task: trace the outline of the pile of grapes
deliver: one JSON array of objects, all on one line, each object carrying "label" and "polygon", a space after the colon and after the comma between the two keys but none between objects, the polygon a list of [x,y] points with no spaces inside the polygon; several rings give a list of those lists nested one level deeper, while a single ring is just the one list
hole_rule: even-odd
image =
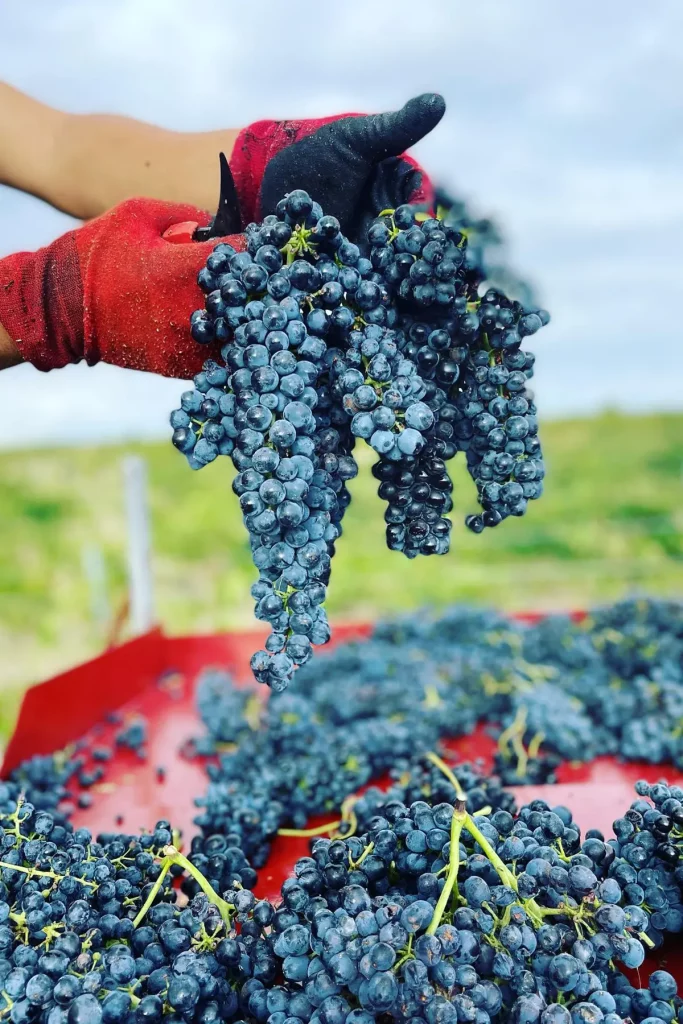
[{"label": "pile of grapes", "polygon": [[[551,748],[567,757],[604,751],[683,763],[680,732],[683,656],[683,608],[670,601],[632,601],[597,611],[580,625],[558,615],[528,628],[482,610],[452,609],[439,617],[420,615],[379,625],[368,642],[346,645],[301,669],[296,690],[272,694],[258,723],[247,693],[233,690],[224,676],[209,671],[198,690],[198,706],[215,739],[238,745],[207,764],[210,784],[200,803],[200,831],[184,854],[168,821],[158,821],[151,833],[99,835],[72,826],[66,809],[72,777],[82,772],[82,748],[69,757],[36,757],[0,784],[0,1023],[7,1024],[404,1024],[673,1024],[683,1019],[683,1004],[669,970],[655,970],[645,985],[624,972],[642,966],[646,953],[683,932],[683,787],[637,782],[635,800],[613,823],[613,840],[594,829],[583,835],[568,808],[534,800],[519,809],[499,778],[464,763],[451,770],[434,751],[441,735],[470,730],[487,711],[503,718],[508,736],[524,705],[530,730],[544,728]],[[274,901],[255,898],[254,887],[274,836],[291,826],[301,830],[315,810],[330,815]],[[119,732],[116,741],[141,751],[146,730],[138,723]],[[352,801],[348,795],[386,770],[391,777],[388,791],[372,786]],[[92,757],[106,765],[107,750],[98,745]],[[529,747],[531,733],[522,728],[516,738]]]},{"label": "pile of grapes", "polygon": [[[497,736],[496,773],[508,785],[553,782],[559,762],[581,762],[608,755],[683,768],[683,605],[666,601],[627,601],[596,610],[580,624],[558,614],[529,626],[491,611],[456,606],[439,614],[423,612],[377,624],[368,640],[343,643],[298,671],[295,688],[270,696],[259,723],[254,721],[242,691],[235,689],[225,672],[206,672],[198,686],[198,707],[214,746],[203,742],[202,751],[218,755],[222,744],[237,744],[208,765],[209,789],[197,801],[201,812],[195,820],[207,838],[216,833],[239,834],[241,846],[257,869],[266,862],[275,833],[283,827],[303,828],[311,815],[337,812],[348,797],[387,773],[398,781],[405,772],[416,775],[415,760],[438,748],[442,740],[471,734],[480,723]],[[471,809],[477,810],[502,799],[490,778],[483,787],[467,775]],[[423,783],[432,790],[438,781],[433,772]]]},{"label": "pile of grapes", "polygon": [[192,861],[181,853],[168,821],[159,821],[149,834],[92,836],[19,797],[9,801],[0,784],[0,1021],[16,1024],[380,1024],[410,1020],[418,1024],[672,1024],[683,1012],[674,976],[656,969],[645,987],[635,987],[621,969],[640,967],[649,948],[683,928],[681,841],[683,834],[683,789],[638,784],[639,797],[615,824],[615,841],[592,829],[583,839],[569,809],[537,800],[515,812],[506,793],[490,789],[491,805],[476,813],[460,780],[449,769],[434,789],[407,778],[401,792],[370,791],[355,804],[355,830],[311,841],[311,855],[297,860],[276,901],[258,900],[251,889],[255,877],[240,850],[224,834],[194,843]]},{"label": "pile of grapes", "polygon": [[247,228],[245,252],[225,243],[218,244],[197,278],[206,295],[205,308],[193,313],[190,332],[198,343],[220,345],[221,361],[208,360],[172,415],[173,441],[195,470],[227,454],[238,471],[232,486],[238,496],[260,580],[252,588],[257,618],[268,621],[273,633],[251,662],[255,677],[277,691],[286,687],[295,667],[308,662],[312,644],[325,644],[330,634],[324,604],[334,548],[350,498],[346,483],[358,473],[352,450],[358,437],[364,439],[379,456],[373,469],[386,510],[387,544],[412,559],[419,554],[443,554],[449,549],[453,487],[445,463],[462,450],[477,487],[481,511],[465,520],[474,533],[525,513],[529,501],[541,496],[544,476],[535,403],[527,387],[535,357],[521,343],[549,321],[546,311],[528,309],[497,291],[484,288],[484,267],[467,257],[467,236],[455,226],[406,206],[379,215],[358,245],[343,236],[339,223],[300,189],[279,202],[276,213]]}]

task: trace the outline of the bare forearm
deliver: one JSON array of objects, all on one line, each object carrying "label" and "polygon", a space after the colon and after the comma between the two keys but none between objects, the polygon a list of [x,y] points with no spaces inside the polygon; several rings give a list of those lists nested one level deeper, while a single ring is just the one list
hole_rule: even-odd
[{"label": "bare forearm", "polygon": [[6,369],[19,363],[24,362],[16,346],[2,325],[0,323],[0,370]]},{"label": "bare forearm", "polygon": [[130,119],[113,115],[68,115],[61,121],[54,148],[54,176],[50,183],[48,201],[76,217],[87,219],[97,216],[120,202],[133,197],[144,197],[192,204],[202,209],[213,210],[218,200],[219,170],[218,155],[222,151],[230,158],[237,132],[229,130],[206,133],[176,133]]},{"label": "bare forearm", "polygon": [[230,158],[238,131],[229,129],[204,133],[178,133],[117,115],[82,115],[64,114],[37,102],[0,82],[0,181],[38,196],[59,209],[81,219],[90,219],[128,198],[141,196],[175,202],[187,202],[210,211],[216,206],[218,193],[218,155],[221,150]]}]

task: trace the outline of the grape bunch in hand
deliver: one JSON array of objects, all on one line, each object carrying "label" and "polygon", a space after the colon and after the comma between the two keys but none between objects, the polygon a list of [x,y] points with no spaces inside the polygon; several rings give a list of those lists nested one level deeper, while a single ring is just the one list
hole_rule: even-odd
[{"label": "grape bunch in hand", "polygon": [[533,360],[521,350],[522,337],[538,329],[548,317],[490,292],[479,296],[484,274],[466,259],[466,236],[412,205],[381,212],[357,244],[344,236],[339,223],[301,189],[290,192],[262,222],[246,227],[246,252],[219,242],[197,280],[206,294],[205,307],[191,315],[191,334],[199,344],[220,345],[221,360],[209,359],[171,418],[174,443],[196,470],[221,455],[230,455],[238,473],[234,481],[259,578],[252,588],[257,616],[273,629],[264,648],[251,658],[255,677],[278,691],[287,686],[295,668],[309,660],[313,645],[327,642],[330,632],[324,606],[334,547],[350,497],[346,484],[358,471],[352,452],[357,438],[365,439],[380,457],[372,472],[380,480],[379,495],[386,502],[387,544],[411,557],[448,552],[453,503],[446,461],[463,449],[478,487],[483,514],[467,521],[476,532],[526,510],[526,501],[541,494],[543,472],[533,402],[524,395]]}]

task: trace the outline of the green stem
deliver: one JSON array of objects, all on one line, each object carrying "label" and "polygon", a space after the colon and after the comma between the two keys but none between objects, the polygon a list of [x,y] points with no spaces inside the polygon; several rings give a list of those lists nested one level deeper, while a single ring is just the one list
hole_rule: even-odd
[{"label": "green stem", "polygon": [[374,849],[374,843],[370,842],[364,849],[360,857],[355,863],[355,868],[358,868],[371,853]]},{"label": "green stem", "polygon": [[528,746],[527,753],[529,758],[533,758],[537,756],[541,746],[545,738],[544,734],[541,732],[537,732],[532,738]]},{"label": "green stem", "polygon": [[304,838],[324,835],[339,828],[343,821],[340,819],[314,828],[306,829],[296,829],[282,828],[277,831],[277,835],[289,837],[300,837]]},{"label": "green stem", "polygon": [[560,859],[568,864],[570,862],[571,858],[566,855],[563,846],[561,839],[558,837],[555,841]]},{"label": "green stem", "polygon": [[440,923],[451,896],[454,886],[457,882],[460,856],[460,836],[463,826],[467,823],[468,816],[463,806],[455,806],[451,825],[450,846],[449,871],[438,901],[431,921],[427,929],[427,934],[434,934]]},{"label": "green stem", "polygon": [[515,878],[484,836],[477,827],[468,815],[464,824],[464,827],[480,846],[486,857],[492,864],[498,873],[503,883],[517,892],[517,883]]},{"label": "green stem", "polygon": [[134,920],[133,925],[134,929],[138,927],[151,907],[163,884],[165,878],[170,868],[172,862],[170,857],[166,856],[163,861],[160,872],[144,904]]},{"label": "green stem", "polygon": [[[6,869],[23,873],[33,877],[43,877],[52,879],[54,881],[58,881],[67,876],[58,874],[51,871],[45,871],[32,867],[27,867],[10,863],[4,861],[0,861],[0,869]],[[77,876],[69,876],[75,878],[84,885],[96,888],[98,883],[84,879]]]},{"label": "green stem", "polygon": [[457,800],[465,805],[467,797],[453,772],[440,757],[433,752],[428,752],[425,756],[427,760],[434,764],[446,777],[453,787],[456,793]]},{"label": "green stem", "polygon": [[231,928],[231,912],[235,909],[218,895],[204,876],[188,859],[173,846],[164,847],[164,853],[171,863],[177,863],[194,878],[211,903],[217,907],[226,928]]},{"label": "green stem", "polygon": [[21,865],[16,865],[8,862],[0,861],[0,868],[11,870],[15,870],[26,874],[41,877],[48,877],[54,880],[61,877],[50,871],[42,871],[38,869],[25,867]]},{"label": "green stem", "polygon": [[14,1005],[13,1001],[4,990],[0,990],[0,1000],[4,1000],[5,1005],[0,1007],[0,1020],[10,1015]]},{"label": "green stem", "polygon": [[393,970],[396,972],[409,960],[413,958],[412,948],[414,935],[413,937],[412,933],[409,937],[408,942],[400,958],[394,966]]}]

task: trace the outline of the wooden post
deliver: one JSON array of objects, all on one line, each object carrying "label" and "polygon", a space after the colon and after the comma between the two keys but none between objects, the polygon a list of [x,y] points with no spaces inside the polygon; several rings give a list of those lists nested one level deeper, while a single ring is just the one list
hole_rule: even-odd
[{"label": "wooden post", "polygon": [[155,623],[151,561],[151,536],[149,510],[147,498],[147,469],[145,460],[138,456],[127,456],[123,463],[128,545],[128,564],[130,619],[131,629],[135,635],[149,631]]}]

